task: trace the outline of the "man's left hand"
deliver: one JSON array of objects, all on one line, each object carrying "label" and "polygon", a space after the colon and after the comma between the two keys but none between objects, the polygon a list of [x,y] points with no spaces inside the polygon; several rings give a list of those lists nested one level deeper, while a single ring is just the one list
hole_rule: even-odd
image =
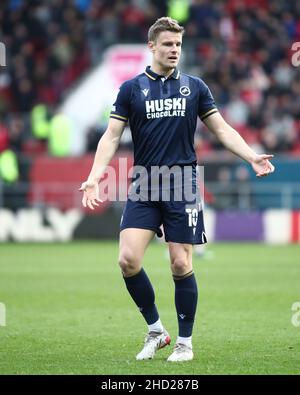
[{"label": "man's left hand", "polygon": [[257,177],[263,177],[269,175],[269,174],[274,172],[275,168],[269,160],[269,159],[273,158],[273,155],[263,154],[259,155],[257,155],[254,159],[251,164],[253,169],[255,172]]}]

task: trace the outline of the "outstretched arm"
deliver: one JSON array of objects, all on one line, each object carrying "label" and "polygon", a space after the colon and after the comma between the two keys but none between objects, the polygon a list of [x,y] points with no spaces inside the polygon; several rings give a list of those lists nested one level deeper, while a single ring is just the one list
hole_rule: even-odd
[{"label": "outstretched arm", "polygon": [[206,118],[204,122],[208,128],[226,148],[236,155],[248,162],[252,167],[255,172],[257,177],[262,177],[272,173],[275,169],[271,162],[269,161],[274,155],[262,154],[260,155],[255,153],[236,130],[231,127],[223,118],[220,113],[215,113]]},{"label": "outstretched arm", "polygon": [[99,195],[99,188],[98,184],[102,176],[105,171],[106,167],[114,155],[119,145],[120,140],[126,124],[125,122],[110,118],[107,129],[99,141],[95,155],[93,165],[87,180],[83,182],[79,190],[84,192],[83,193],[82,203],[84,207],[88,207],[93,210],[94,206],[98,206],[101,201]]}]

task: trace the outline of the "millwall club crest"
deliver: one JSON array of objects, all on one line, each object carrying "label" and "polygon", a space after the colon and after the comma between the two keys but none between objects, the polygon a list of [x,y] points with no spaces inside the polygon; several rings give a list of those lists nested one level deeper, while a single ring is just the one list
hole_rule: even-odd
[{"label": "millwall club crest", "polygon": [[191,93],[190,88],[186,86],[181,86],[179,90],[180,94],[184,96],[189,96]]}]

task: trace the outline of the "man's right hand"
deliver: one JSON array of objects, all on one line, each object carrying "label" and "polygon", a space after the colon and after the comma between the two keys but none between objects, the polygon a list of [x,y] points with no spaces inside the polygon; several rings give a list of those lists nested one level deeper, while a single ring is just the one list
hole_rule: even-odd
[{"label": "man's right hand", "polygon": [[95,206],[99,206],[98,202],[102,202],[102,201],[99,196],[99,187],[97,182],[89,181],[87,181],[82,183],[81,188],[80,186],[79,191],[83,191],[83,194],[82,203],[84,207],[88,207],[92,210],[94,210]]}]

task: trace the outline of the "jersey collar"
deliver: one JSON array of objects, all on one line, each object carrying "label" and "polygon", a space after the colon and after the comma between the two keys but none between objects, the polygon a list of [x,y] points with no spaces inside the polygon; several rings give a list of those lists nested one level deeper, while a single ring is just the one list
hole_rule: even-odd
[{"label": "jersey collar", "polygon": [[[145,72],[144,72],[148,77],[149,78],[153,80],[156,80],[165,76],[157,74],[155,72],[151,70],[150,66],[147,66]],[[175,68],[173,73],[167,78],[170,79],[178,79],[180,74],[180,71],[176,68]]]}]

